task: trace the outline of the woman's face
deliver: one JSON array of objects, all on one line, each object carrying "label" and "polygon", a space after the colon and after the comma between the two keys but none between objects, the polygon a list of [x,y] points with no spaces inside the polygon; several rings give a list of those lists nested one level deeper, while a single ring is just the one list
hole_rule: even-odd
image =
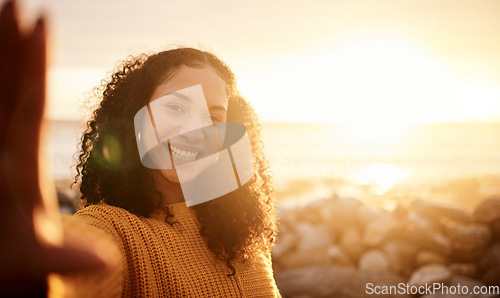
[{"label": "woman's face", "polygon": [[[228,100],[226,92],[226,83],[216,72],[212,66],[205,66],[201,68],[194,68],[186,66],[182,66],[175,71],[172,77],[157,86],[149,100],[161,141],[170,140],[170,147],[173,161],[175,166],[192,167],[192,178],[206,165],[190,162],[201,157],[210,155],[217,146],[216,139],[209,133],[214,129],[199,129],[209,126],[214,122],[226,122]],[[179,183],[179,178],[175,169],[151,170],[173,183]]]}]

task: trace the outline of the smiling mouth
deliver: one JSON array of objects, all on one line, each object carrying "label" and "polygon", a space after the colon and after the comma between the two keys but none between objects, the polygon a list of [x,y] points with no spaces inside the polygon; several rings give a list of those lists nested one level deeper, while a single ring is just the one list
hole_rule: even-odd
[{"label": "smiling mouth", "polygon": [[172,145],[170,146],[171,148],[172,156],[180,161],[189,162],[196,160],[197,155],[198,157],[199,152],[195,151],[190,151],[181,149]]}]

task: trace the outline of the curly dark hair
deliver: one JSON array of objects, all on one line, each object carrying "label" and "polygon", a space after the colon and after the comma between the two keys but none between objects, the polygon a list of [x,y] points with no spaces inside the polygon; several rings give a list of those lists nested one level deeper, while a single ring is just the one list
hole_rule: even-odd
[{"label": "curly dark hair", "polygon": [[[141,164],[135,137],[133,118],[137,111],[147,104],[155,88],[178,68],[183,65],[194,67],[212,66],[227,85],[228,102],[227,121],[242,123],[247,129],[251,144],[255,172],[253,180],[235,191],[216,199],[193,207],[201,226],[200,232],[211,251],[220,259],[225,261],[235,274],[231,261],[240,256],[246,258],[256,251],[268,253],[275,240],[276,226],[276,217],[272,202],[274,193],[267,161],[263,153],[263,144],[261,140],[261,127],[253,109],[238,91],[234,75],[228,66],[211,53],[191,48],[178,48],[149,55],[145,54],[135,57],[130,57],[122,63],[107,81],[103,81],[89,100],[96,99],[100,101],[94,110],[82,137],[77,158],[75,184],[79,184],[82,203],[86,206],[102,202],[125,209],[136,215],[148,217],[152,211],[162,207],[161,193],[155,190],[155,183],[150,171]],[[170,223],[171,213],[167,210],[166,221]],[[227,219],[234,223],[228,225]],[[225,223],[219,222],[225,217]]]}]

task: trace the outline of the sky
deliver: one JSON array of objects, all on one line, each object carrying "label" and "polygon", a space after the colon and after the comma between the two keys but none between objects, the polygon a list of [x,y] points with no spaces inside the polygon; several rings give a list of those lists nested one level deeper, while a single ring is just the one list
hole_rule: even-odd
[{"label": "sky", "polygon": [[47,118],[80,120],[86,113],[81,106],[84,99],[114,69],[118,62],[128,56],[180,46],[192,46],[212,51],[228,64],[236,74],[241,92],[252,104],[262,119],[269,121],[302,121],[364,126],[375,123],[380,128],[434,122],[500,122],[500,9],[500,1],[492,0],[413,0],[347,0],[269,1],[189,0],[185,1],[135,0],[24,0],[19,3],[27,26],[40,11],[48,18],[49,38],[49,78]]}]

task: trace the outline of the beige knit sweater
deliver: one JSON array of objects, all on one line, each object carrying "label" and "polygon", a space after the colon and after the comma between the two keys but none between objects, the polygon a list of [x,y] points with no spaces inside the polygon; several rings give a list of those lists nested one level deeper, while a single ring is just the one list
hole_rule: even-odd
[{"label": "beige knit sweater", "polygon": [[[164,221],[165,212],[157,210],[148,218],[136,216],[121,208],[111,206],[103,203],[85,208],[77,213],[76,217],[87,224],[85,229],[95,227],[95,233],[101,233],[115,248],[120,260],[110,270],[89,276],[82,275],[53,279],[50,288],[56,283],[56,288],[65,288],[63,292],[65,296],[97,296],[107,297],[116,296],[139,297],[279,297],[280,295],[274,280],[269,255],[260,255],[245,262],[235,262],[236,275],[228,277],[230,271],[225,262],[216,259],[215,255],[209,250],[199,233],[198,222],[192,210],[183,203],[171,204],[170,207],[175,219],[178,223],[171,225]],[[52,296],[58,296],[60,292],[52,290]]]}]

